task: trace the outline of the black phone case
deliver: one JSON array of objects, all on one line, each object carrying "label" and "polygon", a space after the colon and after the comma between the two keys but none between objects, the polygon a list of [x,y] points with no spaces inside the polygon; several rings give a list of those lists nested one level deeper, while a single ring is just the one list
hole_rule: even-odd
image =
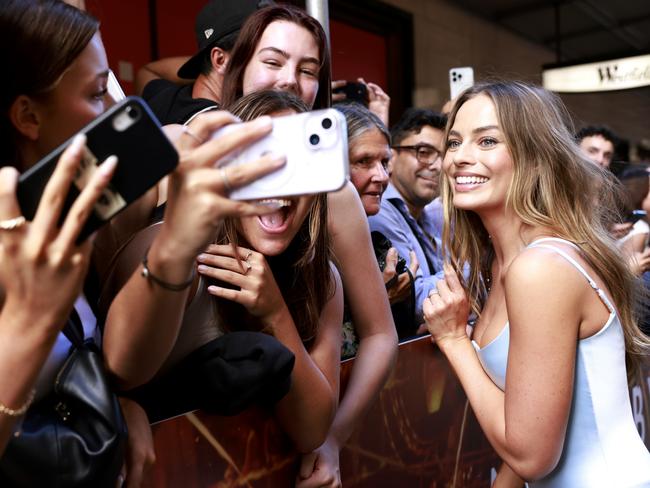
[{"label": "black phone case", "polygon": [[363,83],[357,82],[348,82],[343,86],[335,89],[334,92],[337,93],[341,92],[345,94],[346,100],[353,101],[360,103],[363,105],[367,106],[369,102],[369,97],[367,87]]},{"label": "black phone case", "polygon": [[[174,169],[178,162],[178,154],[161,129],[158,121],[144,101],[136,97],[129,97],[107,111],[81,130],[87,137],[86,147],[97,159],[98,166],[111,155],[118,156],[118,163],[110,184],[112,189],[121,195],[126,205],[106,218],[100,217],[96,211],[90,215],[79,236],[79,241],[83,240],[153,186],[163,177]],[[67,146],[72,142],[72,137],[20,176],[17,191],[18,201],[24,216],[30,221],[34,218],[43,191],[56,166],[60,156]],[[126,129],[121,131],[114,128],[112,119],[128,109],[136,109],[141,115]],[[60,223],[64,220],[72,204],[80,192],[73,182],[66,198],[61,216]]]}]

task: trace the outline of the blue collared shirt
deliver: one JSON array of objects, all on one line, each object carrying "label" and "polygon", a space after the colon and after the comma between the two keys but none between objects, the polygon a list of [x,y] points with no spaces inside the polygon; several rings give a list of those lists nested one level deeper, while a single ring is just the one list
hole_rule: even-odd
[{"label": "blue collared shirt", "polygon": [[[444,276],[442,253],[441,234],[428,236],[426,230],[436,228],[435,222],[430,222],[432,215],[428,212],[422,212],[419,221],[413,218],[408,211],[408,207],[401,195],[393,185],[389,184],[383,195],[379,213],[368,218],[371,231],[379,231],[390,240],[400,255],[410,264],[409,251],[415,251],[420,267],[416,273],[414,283],[416,299],[416,317],[420,322],[423,318],[422,309],[423,302],[430,292],[436,290],[436,282]],[[411,220],[411,225],[420,231],[420,237],[416,236],[406,218]],[[428,237],[432,238],[436,245],[427,242]],[[432,265],[432,270],[428,265],[427,258]],[[399,206],[403,211],[398,210],[395,205]]]}]

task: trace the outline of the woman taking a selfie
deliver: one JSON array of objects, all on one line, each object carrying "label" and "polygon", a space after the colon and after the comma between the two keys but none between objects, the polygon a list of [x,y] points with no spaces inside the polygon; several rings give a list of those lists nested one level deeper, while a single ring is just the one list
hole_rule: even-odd
[{"label": "woman taking a selfie", "polygon": [[[384,286],[373,251],[364,210],[356,190],[350,183],[340,191],[328,194],[329,228],[333,252],[340,271],[346,297],[360,344],[346,392],[341,401],[331,430],[325,443],[314,453],[304,457],[299,476],[299,486],[320,486],[327,483],[340,484],[338,461],[339,452],[366,411],[372,404],[388,376],[396,356],[397,337]],[[297,95],[312,109],[329,108],[331,83],[330,56],[325,34],[319,23],[300,9],[285,5],[277,5],[262,9],[252,14],[243,26],[233,51],[224,82],[222,100],[226,103],[258,90],[271,89],[291,92]]]},{"label": "woman taking a selfie", "polygon": [[[650,455],[637,433],[629,402],[626,363],[631,366],[648,350],[648,339],[640,333],[632,313],[634,281],[603,224],[608,207],[602,199],[614,193],[609,175],[583,157],[566,127],[571,119],[557,97],[539,88],[514,81],[473,86],[458,98],[449,117],[442,192],[445,212],[445,240],[452,265],[447,265],[445,277],[423,305],[429,331],[459,377],[483,431],[505,463],[494,486],[504,486],[513,471],[533,486],[646,487],[650,482]],[[470,340],[466,331],[470,310],[480,315]],[[461,271],[468,263],[470,278],[464,282]]]},{"label": "woman taking a selfie", "polygon": [[[161,371],[154,382],[170,381],[196,350],[227,337],[229,332],[244,330],[262,332],[273,337],[293,354],[295,359],[289,392],[280,399],[261,398],[262,403],[273,404],[279,420],[300,452],[309,452],[323,442],[337,405],[339,374],[340,329],[342,310],[342,289],[337,272],[330,262],[327,229],[327,199],[325,194],[264,199],[265,214],[240,217],[226,217],[215,221],[211,241],[202,254],[197,249],[199,275],[182,295],[188,304],[177,304],[172,313],[181,317],[174,335],[165,335],[166,345],[158,338],[156,355],[151,352],[151,337],[161,327],[159,322],[144,321],[138,333],[149,341],[122,350],[122,363],[133,364],[133,370],[123,369],[123,378],[143,378],[141,371]],[[271,115],[285,115],[307,111],[302,101],[287,93],[270,91],[255,93],[238,101],[230,110],[244,121]],[[120,254],[118,267],[128,268],[136,263],[163,224],[154,224],[136,235]],[[123,294],[123,288],[111,306],[107,319],[118,313],[126,326],[133,326],[132,316],[144,307],[136,300]],[[154,309],[168,305],[160,303],[148,306]],[[202,384],[201,388],[210,390],[210,384]],[[174,391],[165,391],[166,395],[174,397]],[[200,207],[185,210],[190,213]],[[167,208],[165,218],[171,217]]]}]

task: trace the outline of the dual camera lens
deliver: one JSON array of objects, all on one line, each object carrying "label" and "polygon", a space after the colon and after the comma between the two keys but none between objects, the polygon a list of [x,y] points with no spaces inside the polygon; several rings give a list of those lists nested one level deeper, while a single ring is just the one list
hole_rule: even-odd
[{"label": "dual camera lens", "polygon": [[[331,119],[329,118],[324,118],[321,122],[321,126],[326,130],[331,128],[333,124]],[[309,138],[309,140],[310,144],[314,146],[318,145],[320,141],[320,137],[316,134],[312,134]]]}]

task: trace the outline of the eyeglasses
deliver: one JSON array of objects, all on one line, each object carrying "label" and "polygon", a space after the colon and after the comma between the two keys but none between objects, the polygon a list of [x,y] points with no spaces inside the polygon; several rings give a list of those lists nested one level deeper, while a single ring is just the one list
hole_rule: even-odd
[{"label": "eyeglasses", "polygon": [[418,145],[402,146],[392,146],[393,149],[400,150],[407,150],[414,151],[417,160],[420,164],[425,165],[429,165],[433,163],[440,157],[441,157],[441,153],[434,147],[428,144],[416,144]]}]

